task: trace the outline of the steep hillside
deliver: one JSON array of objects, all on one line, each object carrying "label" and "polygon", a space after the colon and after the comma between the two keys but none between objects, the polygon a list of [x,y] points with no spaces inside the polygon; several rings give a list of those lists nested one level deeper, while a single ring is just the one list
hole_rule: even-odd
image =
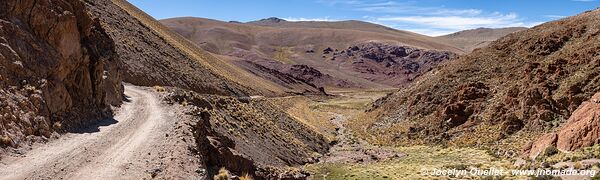
[{"label": "steep hillside", "polygon": [[[246,64],[255,64],[272,69],[273,65],[279,63],[278,67],[273,70],[284,69],[284,75],[295,65],[301,65],[329,78],[322,80],[304,73],[301,77],[308,77],[310,83],[320,87],[331,88],[379,88],[396,87],[403,83],[393,80],[387,82],[383,79],[411,79],[402,73],[395,74],[389,72],[399,70],[388,63],[374,64],[366,64],[363,69],[350,67],[359,62],[361,57],[343,58],[343,56],[355,56],[346,50],[352,47],[373,43],[394,46],[398,49],[417,49],[424,52],[440,53],[432,57],[446,55],[450,52],[463,53],[460,49],[441,43],[437,39],[414,33],[396,30],[382,26],[358,21],[328,22],[288,22],[284,20],[273,18],[247,23],[227,22],[198,18],[175,18],[160,21],[165,25],[202,48],[213,53],[231,57],[241,67],[249,71],[264,75],[266,71]],[[449,58],[429,60],[436,62],[445,60]],[[435,64],[426,64],[430,61],[423,61],[426,66],[435,66]],[[359,53],[363,49],[354,49]],[[422,71],[413,75],[418,76]],[[363,52],[367,54],[371,52]]]},{"label": "steep hillside", "polygon": [[251,92],[249,89],[233,82],[229,81],[213,70],[210,65],[201,62],[206,60],[203,56],[194,52],[186,51],[173,45],[176,42],[168,41],[169,35],[159,31],[154,27],[150,27],[140,20],[130,15],[130,13],[109,1],[86,1],[86,5],[92,12],[95,17],[99,18],[110,37],[116,41],[116,49],[124,66],[123,77],[125,81],[138,85],[151,86],[157,85],[170,86],[176,86],[193,90],[204,93],[227,95],[244,95]]},{"label": "steep hillside", "polygon": [[460,48],[466,52],[471,52],[478,48],[482,48],[488,45],[492,42],[498,39],[511,33],[525,30],[528,28],[520,27],[510,27],[508,28],[499,28],[495,29],[489,28],[481,28],[469,30],[462,31],[451,34],[438,37],[437,38],[442,40],[447,43],[455,46]]},{"label": "steep hillside", "polygon": [[119,74],[120,67],[114,48],[114,43],[100,26],[98,22],[88,15],[83,3],[77,0],[64,0],[52,1],[48,0],[28,1],[4,0],[0,4],[0,146],[4,147],[9,146],[16,147],[41,137],[45,139],[51,137],[53,133],[66,129],[70,129],[93,122],[99,118],[108,117],[111,113],[108,105],[120,105],[123,91]]},{"label": "steep hillside", "polygon": [[539,134],[557,127],[564,123],[580,104],[600,90],[600,10],[593,10],[573,17],[551,22],[526,30],[513,33],[492,43],[487,47],[448,63],[417,79],[414,85],[378,101],[370,111],[361,119],[355,119],[354,129],[373,141],[384,144],[417,144],[444,143],[460,145],[503,145],[498,140],[508,139],[505,143],[514,144],[518,147]]},{"label": "steep hillside", "polygon": [[298,167],[307,163],[314,163],[320,155],[326,153],[329,147],[329,141],[321,134],[311,129],[307,125],[293,118],[268,101],[218,96],[209,96],[198,94],[194,92],[181,90],[176,88],[170,88],[165,98],[167,102],[183,105],[187,114],[198,122],[192,127],[198,148],[198,152],[208,171],[208,178],[216,175],[221,167],[239,175],[248,174],[258,179],[304,179],[309,175],[299,170]]}]

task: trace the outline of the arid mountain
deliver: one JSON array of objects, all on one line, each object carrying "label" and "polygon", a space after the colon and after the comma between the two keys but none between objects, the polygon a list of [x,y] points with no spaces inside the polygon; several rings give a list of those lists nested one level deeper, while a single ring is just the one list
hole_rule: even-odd
[{"label": "arid mountain", "polygon": [[510,27],[508,28],[499,28],[495,29],[489,28],[481,28],[469,30],[462,31],[443,36],[437,37],[447,43],[455,46],[460,48],[466,52],[471,52],[478,48],[482,48],[488,45],[492,42],[498,39],[511,33],[525,30],[528,28],[520,27]]},{"label": "arid mountain", "polygon": [[51,137],[55,132],[93,122],[98,118],[107,117],[110,113],[109,105],[119,105],[122,99],[123,89],[121,84],[120,67],[114,48],[114,43],[100,26],[98,21],[88,15],[83,3],[77,0],[41,1],[26,1],[2,0],[0,4],[0,146],[4,147],[9,146],[16,147],[41,137],[45,139]]},{"label": "arid mountain", "polygon": [[[572,17],[543,24],[530,29],[514,33],[493,42],[487,47],[445,64],[416,80],[414,85],[394,94],[379,100],[363,119],[357,119],[354,129],[373,141],[385,144],[425,144],[438,143],[462,145],[500,145],[499,140],[512,139],[511,144],[516,144],[516,148],[545,131],[556,128],[565,122],[583,101],[600,91],[600,26],[600,10],[594,10]],[[511,146],[504,146],[505,150]]]},{"label": "arid mountain", "polygon": [[[225,59],[206,52],[158,23],[151,17],[125,1],[114,1],[114,4],[107,1],[86,1],[96,17],[100,18],[111,36],[118,41],[117,51],[135,51],[139,53],[125,53],[123,60],[127,71],[125,79],[139,85],[151,86],[156,85],[175,86],[194,90],[205,93],[226,95],[231,94],[262,95],[271,96],[299,92],[320,93],[317,89],[303,82],[292,84],[296,89],[286,88],[250,73],[230,63]],[[121,26],[126,22],[128,26]]]},{"label": "arid mountain", "polygon": [[[267,67],[268,71],[283,69],[282,73],[287,74],[293,65],[302,65],[313,71],[316,75],[321,74],[327,77],[323,80],[308,74],[300,75],[319,87],[348,88],[378,88],[397,87],[405,83],[403,79],[410,79],[414,76],[419,76],[423,69],[406,76],[404,72],[395,74],[390,72],[399,70],[404,65],[413,61],[408,59],[421,58],[423,67],[436,66],[428,62],[439,62],[450,59],[452,52],[463,53],[460,49],[441,43],[437,39],[409,32],[396,30],[382,26],[358,21],[326,22],[290,22],[276,18],[271,18],[247,23],[227,22],[198,18],[175,18],[160,21],[165,25],[210,52],[230,57],[243,68],[257,74],[267,74],[261,67]],[[411,52],[403,52],[399,54],[412,53],[412,49],[437,55],[431,56],[418,56],[417,53],[407,56],[398,57],[394,55],[381,58],[391,58],[385,62],[360,56],[375,53],[386,54],[378,46],[392,46],[397,50],[411,49]],[[374,46],[361,49],[351,48],[359,46]],[[248,64],[259,65],[259,67],[248,66]],[[395,62],[397,61],[411,61],[409,62]],[[363,67],[356,67],[362,63]],[[292,73],[291,76],[298,77]],[[379,61],[374,63],[370,61]]]}]

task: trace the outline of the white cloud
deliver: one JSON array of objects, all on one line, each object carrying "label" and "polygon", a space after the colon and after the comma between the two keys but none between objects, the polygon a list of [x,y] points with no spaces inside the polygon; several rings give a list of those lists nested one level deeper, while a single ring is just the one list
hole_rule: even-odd
[{"label": "white cloud", "polygon": [[558,15],[544,15],[544,17],[552,19],[561,19],[566,17],[568,16]]},{"label": "white cloud", "polygon": [[290,17],[286,18],[282,18],[287,21],[293,21],[291,22],[298,21],[340,21],[336,19],[330,19],[329,17],[319,18],[308,18],[298,17],[300,18],[296,17]]},{"label": "white cloud", "polygon": [[426,26],[437,28],[458,29],[464,29],[482,27],[491,27],[504,26],[521,25],[518,21],[518,17],[515,13],[510,13],[510,14],[494,16],[486,17],[478,17],[456,16],[407,16],[387,17],[377,18],[377,20],[385,22],[387,21],[401,23],[407,23]]},{"label": "white cloud", "polygon": [[[334,0],[327,1],[319,0],[317,1],[356,11],[361,11],[367,13],[363,16],[363,20],[403,30],[407,30],[427,35],[434,36],[442,35],[464,30],[483,27],[490,28],[515,27],[531,27],[539,24],[542,22],[531,22],[521,18],[515,13],[486,12],[480,9],[457,9],[453,8],[420,6],[417,1],[379,0],[352,0],[348,1]],[[581,1],[594,1],[592,0],[578,0]]]}]

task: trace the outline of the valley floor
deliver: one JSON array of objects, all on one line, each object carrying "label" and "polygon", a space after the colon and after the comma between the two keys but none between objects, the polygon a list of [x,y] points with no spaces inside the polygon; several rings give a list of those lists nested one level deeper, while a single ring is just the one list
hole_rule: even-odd
[{"label": "valley floor", "polygon": [[189,177],[193,179],[199,174],[194,172],[198,165],[199,158],[192,158],[187,146],[194,146],[194,141],[192,136],[186,132],[184,121],[173,121],[177,115],[171,110],[165,107],[155,93],[140,87],[126,86],[125,93],[128,98],[124,105],[116,111],[116,116],[112,119],[106,119],[93,126],[63,135],[58,139],[45,144],[37,144],[29,151],[20,155],[8,155],[0,159],[0,179],[131,179],[151,178],[159,174],[163,177]]},{"label": "valley floor", "polygon": [[[312,179],[452,179],[479,179],[483,178],[500,179],[529,179],[529,175],[512,175],[513,171],[526,168],[527,161],[517,158],[500,157],[490,150],[471,148],[432,146],[388,147],[371,144],[353,133],[350,125],[359,121],[362,114],[376,100],[386,95],[390,90],[379,90],[365,91],[359,90],[355,91],[344,91],[330,92],[334,97],[295,97],[275,98],[269,99],[283,108],[287,108],[287,112],[299,120],[308,124],[331,139],[335,145],[320,159],[319,163],[306,165],[302,168],[311,173]],[[589,179],[589,176],[562,176],[563,179]],[[453,170],[467,174],[450,175]]]}]

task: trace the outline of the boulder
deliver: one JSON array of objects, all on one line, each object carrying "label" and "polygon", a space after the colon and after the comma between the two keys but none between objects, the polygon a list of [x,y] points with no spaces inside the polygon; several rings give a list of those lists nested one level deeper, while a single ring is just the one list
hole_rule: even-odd
[{"label": "boulder", "polygon": [[573,151],[581,148],[591,146],[600,143],[600,93],[598,93],[592,97],[591,100],[583,103],[579,107],[571,116],[562,128],[558,135],[558,139],[557,146],[559,150],[564,151]]}]

